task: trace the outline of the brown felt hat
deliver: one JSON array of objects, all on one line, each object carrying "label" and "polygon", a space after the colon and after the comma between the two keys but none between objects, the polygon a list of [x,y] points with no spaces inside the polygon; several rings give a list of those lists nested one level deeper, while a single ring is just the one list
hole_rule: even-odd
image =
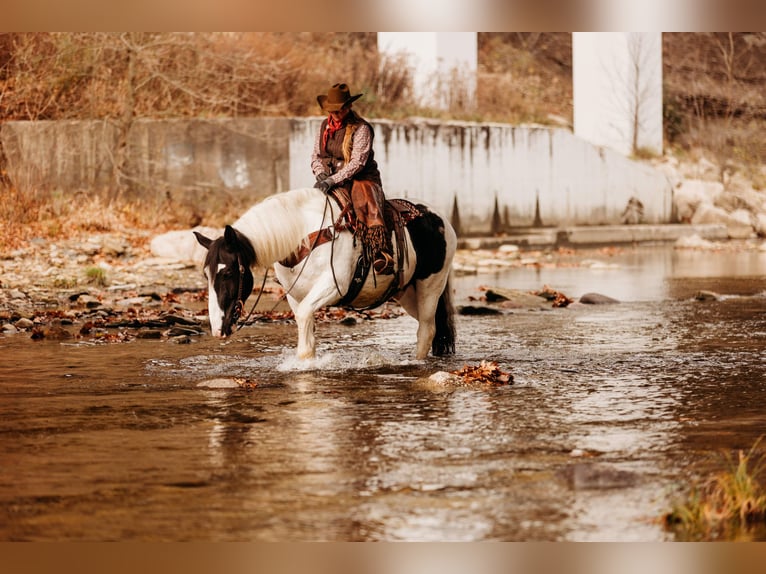
[{"label": "brown felt hat", "polygon": [[328,91],[327,95],[317,95],[317,101],[324,112],[335,112],[349,105],[364,94],[358,94],[351,97],[349,86],[344,83],[335,83]]}]

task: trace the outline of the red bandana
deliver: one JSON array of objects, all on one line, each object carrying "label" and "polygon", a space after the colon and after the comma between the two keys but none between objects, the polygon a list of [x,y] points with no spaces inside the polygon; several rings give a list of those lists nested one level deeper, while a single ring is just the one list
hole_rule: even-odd
[{"label": "red bandana", "polygon": [[341,121],[335,120],[332,116],[328,116],[328,120],[326,128],[323,134],[322,148],[326,149],[327,142],[330,137],[344,126],[344,121],[340,120]]}]

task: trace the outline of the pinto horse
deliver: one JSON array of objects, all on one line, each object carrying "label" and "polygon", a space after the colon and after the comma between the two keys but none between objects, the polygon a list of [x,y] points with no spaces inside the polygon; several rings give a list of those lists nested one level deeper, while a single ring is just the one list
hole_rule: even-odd
[{"label": "pinto horse", "polygon": [[[208,307],[211,330],[214,336],[227,337],[231,335],[254,285],[252,268],[273,266],[278,281],[284,289],[298,328],[297,356],[302,359],[314,358],[316,346],[314,312],[325,306],[340,305],[356,309],[373,308],[393,298],[418,322],[416,359],[425,359],[430,349],[434,357],[454,353],[455,337],[450,281],[452,262],[457,242],[455,232],[448,221],[423,205],[414,206],[419,214],[402,226],[404,241],[393,241],[395,268],[394,275],[381,275],[362,267],[362,247],[348,227],[344,225],[340,206],[328,196],[313,187],[282,192],[268,197],[252,207],[234,223],[225,227],[224,235],[214,240],[194,231],[198,242],[207,249],[204,271],[209,283]],[[318,240],[324,234],[324,243]]]}]

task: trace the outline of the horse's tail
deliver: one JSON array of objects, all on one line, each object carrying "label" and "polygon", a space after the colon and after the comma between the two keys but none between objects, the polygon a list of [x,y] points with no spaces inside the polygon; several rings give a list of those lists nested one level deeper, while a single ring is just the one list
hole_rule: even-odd
[{"label": "horse's tail", "polygon": [[436,331],[432,343],[432,352],[433,356],[441,356],[455,353],[455,343],[456,335],[454,319],[454,308],[452,302],[452,289],[449,277],[438,302],[435,317],[435,323]]}]

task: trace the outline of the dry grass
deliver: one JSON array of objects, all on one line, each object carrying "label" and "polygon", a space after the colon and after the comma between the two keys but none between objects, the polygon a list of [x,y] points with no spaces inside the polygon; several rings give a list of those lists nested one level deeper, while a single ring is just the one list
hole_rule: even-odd
[{"label": "dry grass", "polygon": [[761,439],[758,440],[748,452],[738,451],[736,458],[728,453],[724,458],[725,468],[702,483],[693,485],[689,491],[686,500],[677,503],[664,518],[666,526],[676,532],[680,539],[700,541],[723,540],[746,540],[750,538],[752,527],[766,520],[766,490],[763,485],[764,475],[766,468],[766,454],[757,452]]},{"label": "dry grass", "polygon": [[65,196],[59,193],[50,194],[20,193],[14,188],[0,186],[0,252],[12,250],[21,246],[36,237],[50,239],[75,237],[94,232],[121,232],[128,235],[135,231],[146,230],[161,232],[177,225],[183,214],[171,205],[145,205],[139,202],[131,202],[120,199],[106,200],[104,194],[93,194],[80,193]]}]

